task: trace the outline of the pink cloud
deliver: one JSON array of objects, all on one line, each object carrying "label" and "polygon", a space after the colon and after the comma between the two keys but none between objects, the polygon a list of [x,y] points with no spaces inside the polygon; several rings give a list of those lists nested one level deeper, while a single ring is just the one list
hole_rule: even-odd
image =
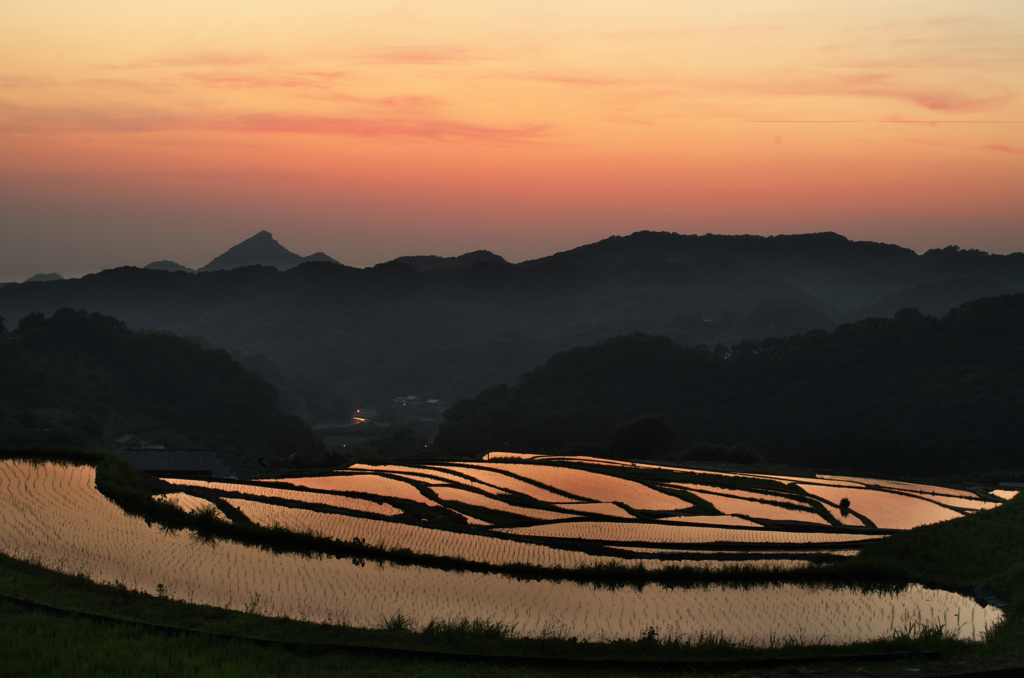
[{"label": "pink cloud", "polygon": [[709,87],[751,92],[764,95],[801,96],[837,96],[879,98],[903,100],[932,111],[954,113],[966,113],[999,108],[1013,100],[1013,94],[1006,92],[979,92],[973,92],[952,87],[940,89],[907,83],[890,74],[874,72],[859,73],[820,73],[800,79],[790,79],[788,75],[761,82],[708,84]]},{"label": "pink cloud", "polygon": [[212,126],[219,129],[248,132],[333,135],[368,137],[406,137],[436,140],[457,139],[502,143],[535,140],[543,136],[547,129],[548,125],[530,125],[513,128],[492,127],[441,119],[371,118],[346,118],[265,114],[249,114],[226,120]]},{"label": "pink cloud", "polygon": [[979,148],[999,152],[1015,155],[1020,155],[1024,156],[1024,148],[1013,147],[1005,145],[994,144],[985,145],[979,146]]},{"label": "pink cloud", "polygon": [[380,138],[413,138],[438,141],[477,141],[495,144],[536,142],[547,136],[549,125],[538,124],[506,127],[481,125],[434,117],[419,116],[345,117],[310,116],[264,113],[256,113],[228,116],[194,116],[174,114],[151,110],[117,111],[36,109],[0,103],[0,132],[38,134],[90,132],[117,133],[159,132],[189,130],[212,130],[246,133],[294,134]]}]

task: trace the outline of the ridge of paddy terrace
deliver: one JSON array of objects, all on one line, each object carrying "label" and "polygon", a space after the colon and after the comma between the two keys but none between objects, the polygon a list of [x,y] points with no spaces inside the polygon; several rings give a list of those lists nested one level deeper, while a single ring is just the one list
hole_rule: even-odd
[{"label": "ridge of paddy terrace", "polygon": [[[843,559],[865,542],[894,532],[996,506],[992,495],[919,484],[838,478],[732,472],[610,460],[493,453],[481,461],[416,464],[357,465],[328,475],[253,481],[247,484],[168,480],[177,490],[225,500],[241,515],[266,528],[280,525],[296,531],[310,530],[338,540],[365,539],[389,548],[412,547],[414,551],[491,562],[495,558],[547,567],[570,563],[597,563],[603,556],[628,554],[630,561],[652,567],[699,562],[704,566],[716,566],[705,554],[728,553],[730,563],[747,551],[751,562],[763,561],[764,551],[775,551],[792,567],[824,555]],[[472,544],[436,534],[432,531],[459,533],[485,540]],[[386,526],[395,522],[417,525],[417,537]],[[529,544],[541,545],[556,551],[537,551]]]}]

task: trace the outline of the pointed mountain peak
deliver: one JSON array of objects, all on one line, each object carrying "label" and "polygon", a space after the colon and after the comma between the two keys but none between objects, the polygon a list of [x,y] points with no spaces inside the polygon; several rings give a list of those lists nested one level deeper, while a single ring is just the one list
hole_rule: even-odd
[{"label": "pointed mountain peak", "polygon": [[257,243],[278,244],[269,231],[262,230],[242,243]]},{"label": "pointed mountain peak", "polygon": [[303,258],[280,245],[273,237],[270,232],[264,230],[232,247],[205,266],[199,269],[199,273],[220,270],[228,270],[246,266],[259,265],[275,267],[281,270],[286,270],[302,263]]}]

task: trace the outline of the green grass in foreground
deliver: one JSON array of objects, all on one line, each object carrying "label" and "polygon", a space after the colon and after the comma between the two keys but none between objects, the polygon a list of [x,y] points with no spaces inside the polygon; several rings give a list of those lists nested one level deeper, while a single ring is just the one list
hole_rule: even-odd
[{"label": "green grass in foreground", "polygon": [[968,592],[985,583],[1007,605],[1003,609],[1007,619],[990,639],[989,648],[994,651],[1024,654],[1024,492],[1010,501],[994,509],[978,512],[955,520],[924,526],[869,543],[856,558],[833,567],[839,573],[872,570],[905,580],[921,582]]},{"label": "green grass in foreground", "polygon": [[0,602],[0,676],[40,676],[87,678],[94,676],[145,676],[179,678],[183,676],[220,678],[274,676],[279,677],[304,676],[373,676],[417,675],[426,678],[452,678],[486,676],[550,676],[558,673],[541,669],[519,669],[481,664],[459,664],[340,653],[314,656],[284,649],[260,646],[245,640],[225,640],[202,635],[165,635],[127,624],[106,623],[75,617],[58,617],[25,609],[12,603]]},{"label": "green grass in foreground", "polygon": [[[653,638],[605,643],[583,643],[563,637],[521,638],[491,623],[456,620],[413,632],[399,616],[382,622],[379,629],[321,625],[184,603],[93,583],[83,578],[58,573],[32,564],[0,556],[0,591],[44,603],[116,618],[213,633],[306,643],[323,643],[465,653],[559,658],[698,661],[850,655],[899,651],[933,651],[963,659],[1024,653],[1024,630],[1020,612],[1024,596],[1024,496],[1003,506],[946,523],[924,527],[877,541],[856,558],[836,566],[825,567],[834,581],[844,579],[854,585],[867,574],[873,579],[883,577],[895,582],[919,581],[967,591],[985,582],[1007,603],[1008,620],[992,632],[986,644],[959,641],[936,629],[909,629],[886,640],[842,646],[819,646],[784,639],[768,650],[725,642],[718,638]],[[240,661],[264,661],[271,675],[293,675],[273,668],[279,656],[305,667],[303,655],[244,642],[205,639],[209,651],[166,644],[172,641],[199,642],[194,639],[177,639],[135,629],[143,643],[155,643],[153,653],[192,653],[206,663],[184,668],[179,657],[175,674],[203,675],[208,668],[223,676],[224,652],[245,655]],[[16,621],[24,612],[6,606],[0,611],[5,629],[12,623],[16,628],[2,637],[21,645],[0,645],[3,657],[11,656],[20,661],[45,662],[43,657],[23,659],[23,655],[52,654],[46,632],[28,637],[19,628],[33,625]],[[393,659],[393,666],[374,658],[358,675],[372,675],[374,667],[385,671],[377,675],[411,674],[434,675],[415,661]],[[449,675],[501,675],[512,669],[479,670],[458,663],[437,668]],[[20,675],[50,673],[43,662],[16,672]],[[564,675],[557,672],[517,669],[507,675]],[[338,654],[316,659],[316,666],[332,665]],[[143,488],[121,486],[139,498],[148,497]],[[99,641],[66,651],[93,652]],[[138,662],[143,651],[132,651],[125,661]],[[343,667],[362,665],[351,659],[341,660]],[[148,670],[140,663],[137,670],[123,672],[130,675]],[[39,624],[61,621],[46,616]],[[245,675],[264,675],[253,667]],[[97,664],[94,672],[106,672]]]}]

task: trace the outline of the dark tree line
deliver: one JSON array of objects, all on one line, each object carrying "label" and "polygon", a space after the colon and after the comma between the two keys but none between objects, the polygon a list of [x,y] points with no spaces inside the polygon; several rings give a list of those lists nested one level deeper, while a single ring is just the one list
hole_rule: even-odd
[{"label": "dark tree line", "polygon": [[675,450],[706,444],[751,446],[772,462],[906,473],[1024,469],[1024,295],[1008,295],[965,303],[939,320],[905,308],[892,319],[867,319],[826,331],[745,341],[730,347],[680,347],[665,337],[633,334],[557,354],[543,366],[523,375],[514,388],[500,385],[451,407],[435,441],[435,448],[478,453],[487,449],[568,450],[585,443],[616,446],[612,432],[622,423],[647,414],[664,414],[673,431]]},{"label": "dark tree line", "polygon": [[126,432],[168,447],[214,448],[249,455],[313,451],[314,439],[308,426],[299,418],[282,412],[276,390],[265,379],[241,366],[223,349],[204,349],[192,342],[167,334],[134,332],[117,318],[64,307],[49,317],[36,313],[25,316],[13,332],[0,327],[0,445],[62,445],[84,447],[110,447],[116,437]]}]

